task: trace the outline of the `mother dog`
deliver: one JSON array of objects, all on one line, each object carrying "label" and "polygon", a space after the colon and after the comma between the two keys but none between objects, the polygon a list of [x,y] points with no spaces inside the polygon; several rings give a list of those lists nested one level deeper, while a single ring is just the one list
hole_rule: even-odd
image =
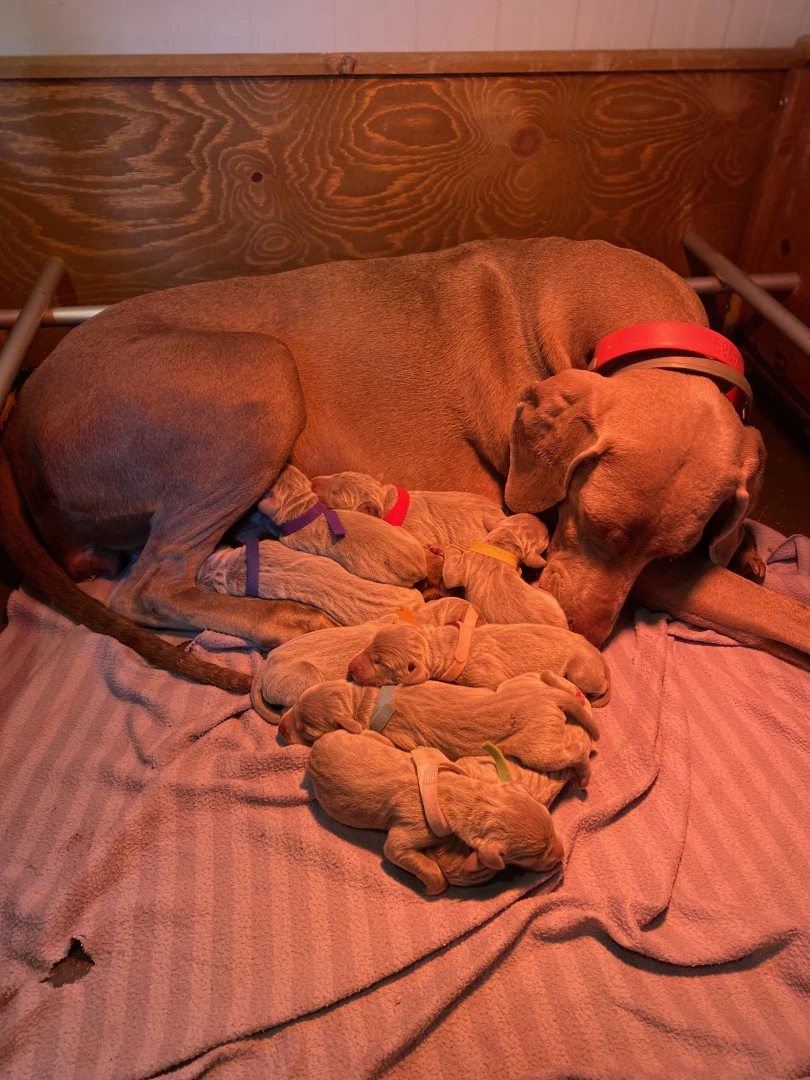
[{"label": "mother dog", "polygon": [[[543,581],[563,606],[573,628],[599,644],[606,638],[631,587],[650,562],[688,553],[705,538],[726,561],[761,482],[764,454],[760,434],[745,426],[715,384],[705,377],[658,370],[629,370],[609,378],[583,370],[599,339],[620,328],[654,319],[706,323],[703,308],[689,287],[664,266],[636,252],[599,242],[553,239],[480,241],[432,254],[321,265],[282,274],[187,286],[123,301],[72,332],[25,384],[3,443],[0,496],[5,507],[0,539],[23,572],[67,614],[130,645],[152,661],[230,689],[244,689],[245,678],[183,654],[135,625],[227,631],[267,647],[326,622],[315,610],[283,601],[262,601],[207,592],[195,584],[197,571],[227,529],[261,498],[288,459],[311,476],[345,470],[366,471],[407,486],[480,492],[524,513],[560,508]],[[677,572],[663,563],[641,579],[641,598],[802,662],[810,647],[808,612],[726,572],[689,561]],[[71,581],[138,549],[141,554],[108,610],[81,592]]]}]

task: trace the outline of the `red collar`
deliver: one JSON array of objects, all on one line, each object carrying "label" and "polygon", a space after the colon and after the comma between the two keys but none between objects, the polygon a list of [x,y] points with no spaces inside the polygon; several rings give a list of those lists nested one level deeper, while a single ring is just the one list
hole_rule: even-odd
[{"label": "red collar", "polygon": [[399,487],[396,487],[398,495],[397,499],[390,511],[384,516],[383,520],[392,525],[397,526],[402,526],[409,507],[410,497],[408,491]]},{"label": "red collar", "polygon": [[607,335],[597,345],[590,369],[609,375],[628,366],[660,367],[706,375],[722,381],[731,386],[725,395],[744,417],[754,400],[751,388],[744,375],[744,362],[739,350],[723,335],[696,324],[681,322],[651,322],[629,326]]}]

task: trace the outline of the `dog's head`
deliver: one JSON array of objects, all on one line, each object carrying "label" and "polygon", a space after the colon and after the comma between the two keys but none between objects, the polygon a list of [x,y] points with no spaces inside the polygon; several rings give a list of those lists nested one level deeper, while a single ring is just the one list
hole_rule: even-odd
[{"label": "dog's head", "polygon": [[314,477],[311,483],[311,489],[326,506],[339,510],[350,510],[368,514],[381,519],[385,512],[385,500],[389,487],[393,492],[393,486],[384,484],[368,474],[347,471],[334,474]]},{"label": "dog's head", "polygon": [[483,801],[478,811],[482,819],[476,822],[478,835],[464,836],[465,841],[475,849],[482,865],[496,871],[503,870],[506,865],[514,865],[538,872],[548,871],[561,862],[564,852],[548,809],[535,800],[526,788],[513,781],[489,789],[490,798]]},{"label": "dog's head", "polygon": [[542,568],[545,564],[544,554],[548,546],[549,536],[547,527],[538,517],[528,513],[516,513],[500,522],[486,537],[487,542],[511,552],[517,556],[521,564],[533,568]]},{"label": "dog's head", "polygon": [[427,661],[427,642],[422,630],[398,619],[394,624],[381,628],[365,648],[351,660],[347,671],[355,683],[367,686],[381,686],[389,684],[411,685],[427,681],[430,677]]},{"label": "dog's head", "polygon": [[271,519],[304,501],[311,496],[310,483],[306,476],[294,466],[286,465],[282,470],[271,488],[267,491],[258,504],[259,512]]},{"label": "dog's head", "polygon": [[540,584],[560,602],[572,628],[596,644],[604,642],[635,579],[650,560],[686,554],[704,540],[714,561],[723,563],[733,551],[743,518],[760,491],[765,457],[761,436],[755,429],[744,427],[731,404],[709,379],[670,371],[628,369],[609,378],[582,370],[567,370],[528,388],[516,411],[510,437],[510,463],[505,498],[513,511],[538,513],[558,505],[558,521]]},{"label": "dog's head", "polygon": [[283,714],[279,723],[279,733],[285,742],[310,745],[329,732],[342,728],[355,735],[363,731],[363,725],[355,718],[353,688],[347,682],[336,681],[317,685],[304,692],[295,704]]}]

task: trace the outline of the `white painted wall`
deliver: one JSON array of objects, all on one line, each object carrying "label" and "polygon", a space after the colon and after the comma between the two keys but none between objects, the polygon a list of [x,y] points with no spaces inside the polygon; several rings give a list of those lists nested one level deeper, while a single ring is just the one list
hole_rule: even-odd
[{"label": "white painted wall", "polygon": [[789,46],[802,34],[810,34],[810,0],[0,0],[0,53],[7,55],[60,54],[288,52],[662,48]]}]

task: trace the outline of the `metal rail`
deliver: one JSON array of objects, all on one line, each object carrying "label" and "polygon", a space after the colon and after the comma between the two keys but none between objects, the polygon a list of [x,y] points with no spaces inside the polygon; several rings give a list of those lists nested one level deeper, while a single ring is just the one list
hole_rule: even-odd
[{"label": "metal rail", "polygon": [[[751,281],[769,293],[784,293],[789,294],[795,291],[801,283],[801,279],[797,273],[791,272],[780,273],[758,274],[751,275]],[[730,285],[715,276],[685,278],[686,281],[699,296],[716,295],[733,291]]]},{"label": "metal rail", "polygon": [[12,323],[8,339],[0,352],[0,408],[1,410],[35,334],[41,325],[43,316],[51,302],[54,293],[64,273],[65,265],[61,258],[53,257],[46,261],[33,287],[23,308],[16,313],[17,317]]},{"label": "metal rail", "polygon": [[760,315],[778,330],[801,351],[810,357],[810,328],[771,296],[748,275],[694,232],[688,232],[683,238],[683,246],[697,258],[718,278],[748,303]]},{"label": "metal rail", "polygon": [[[78,325],[105,310],[105,305],[93,306],[81,306],[50,308],[43,313],[40,325],[44,327],[69,327]],[[750,279],[766,291],[778,293],[790,293],[796,290],[800,284],[801,280],[798,274],[790,272],[752,275]],[[701,276],[684,279],[700,295],[715,295],[732,291],[730,286],[714,276]],[[19,309],[0,309],[0,329],[11,327],[19,315]]]}]

